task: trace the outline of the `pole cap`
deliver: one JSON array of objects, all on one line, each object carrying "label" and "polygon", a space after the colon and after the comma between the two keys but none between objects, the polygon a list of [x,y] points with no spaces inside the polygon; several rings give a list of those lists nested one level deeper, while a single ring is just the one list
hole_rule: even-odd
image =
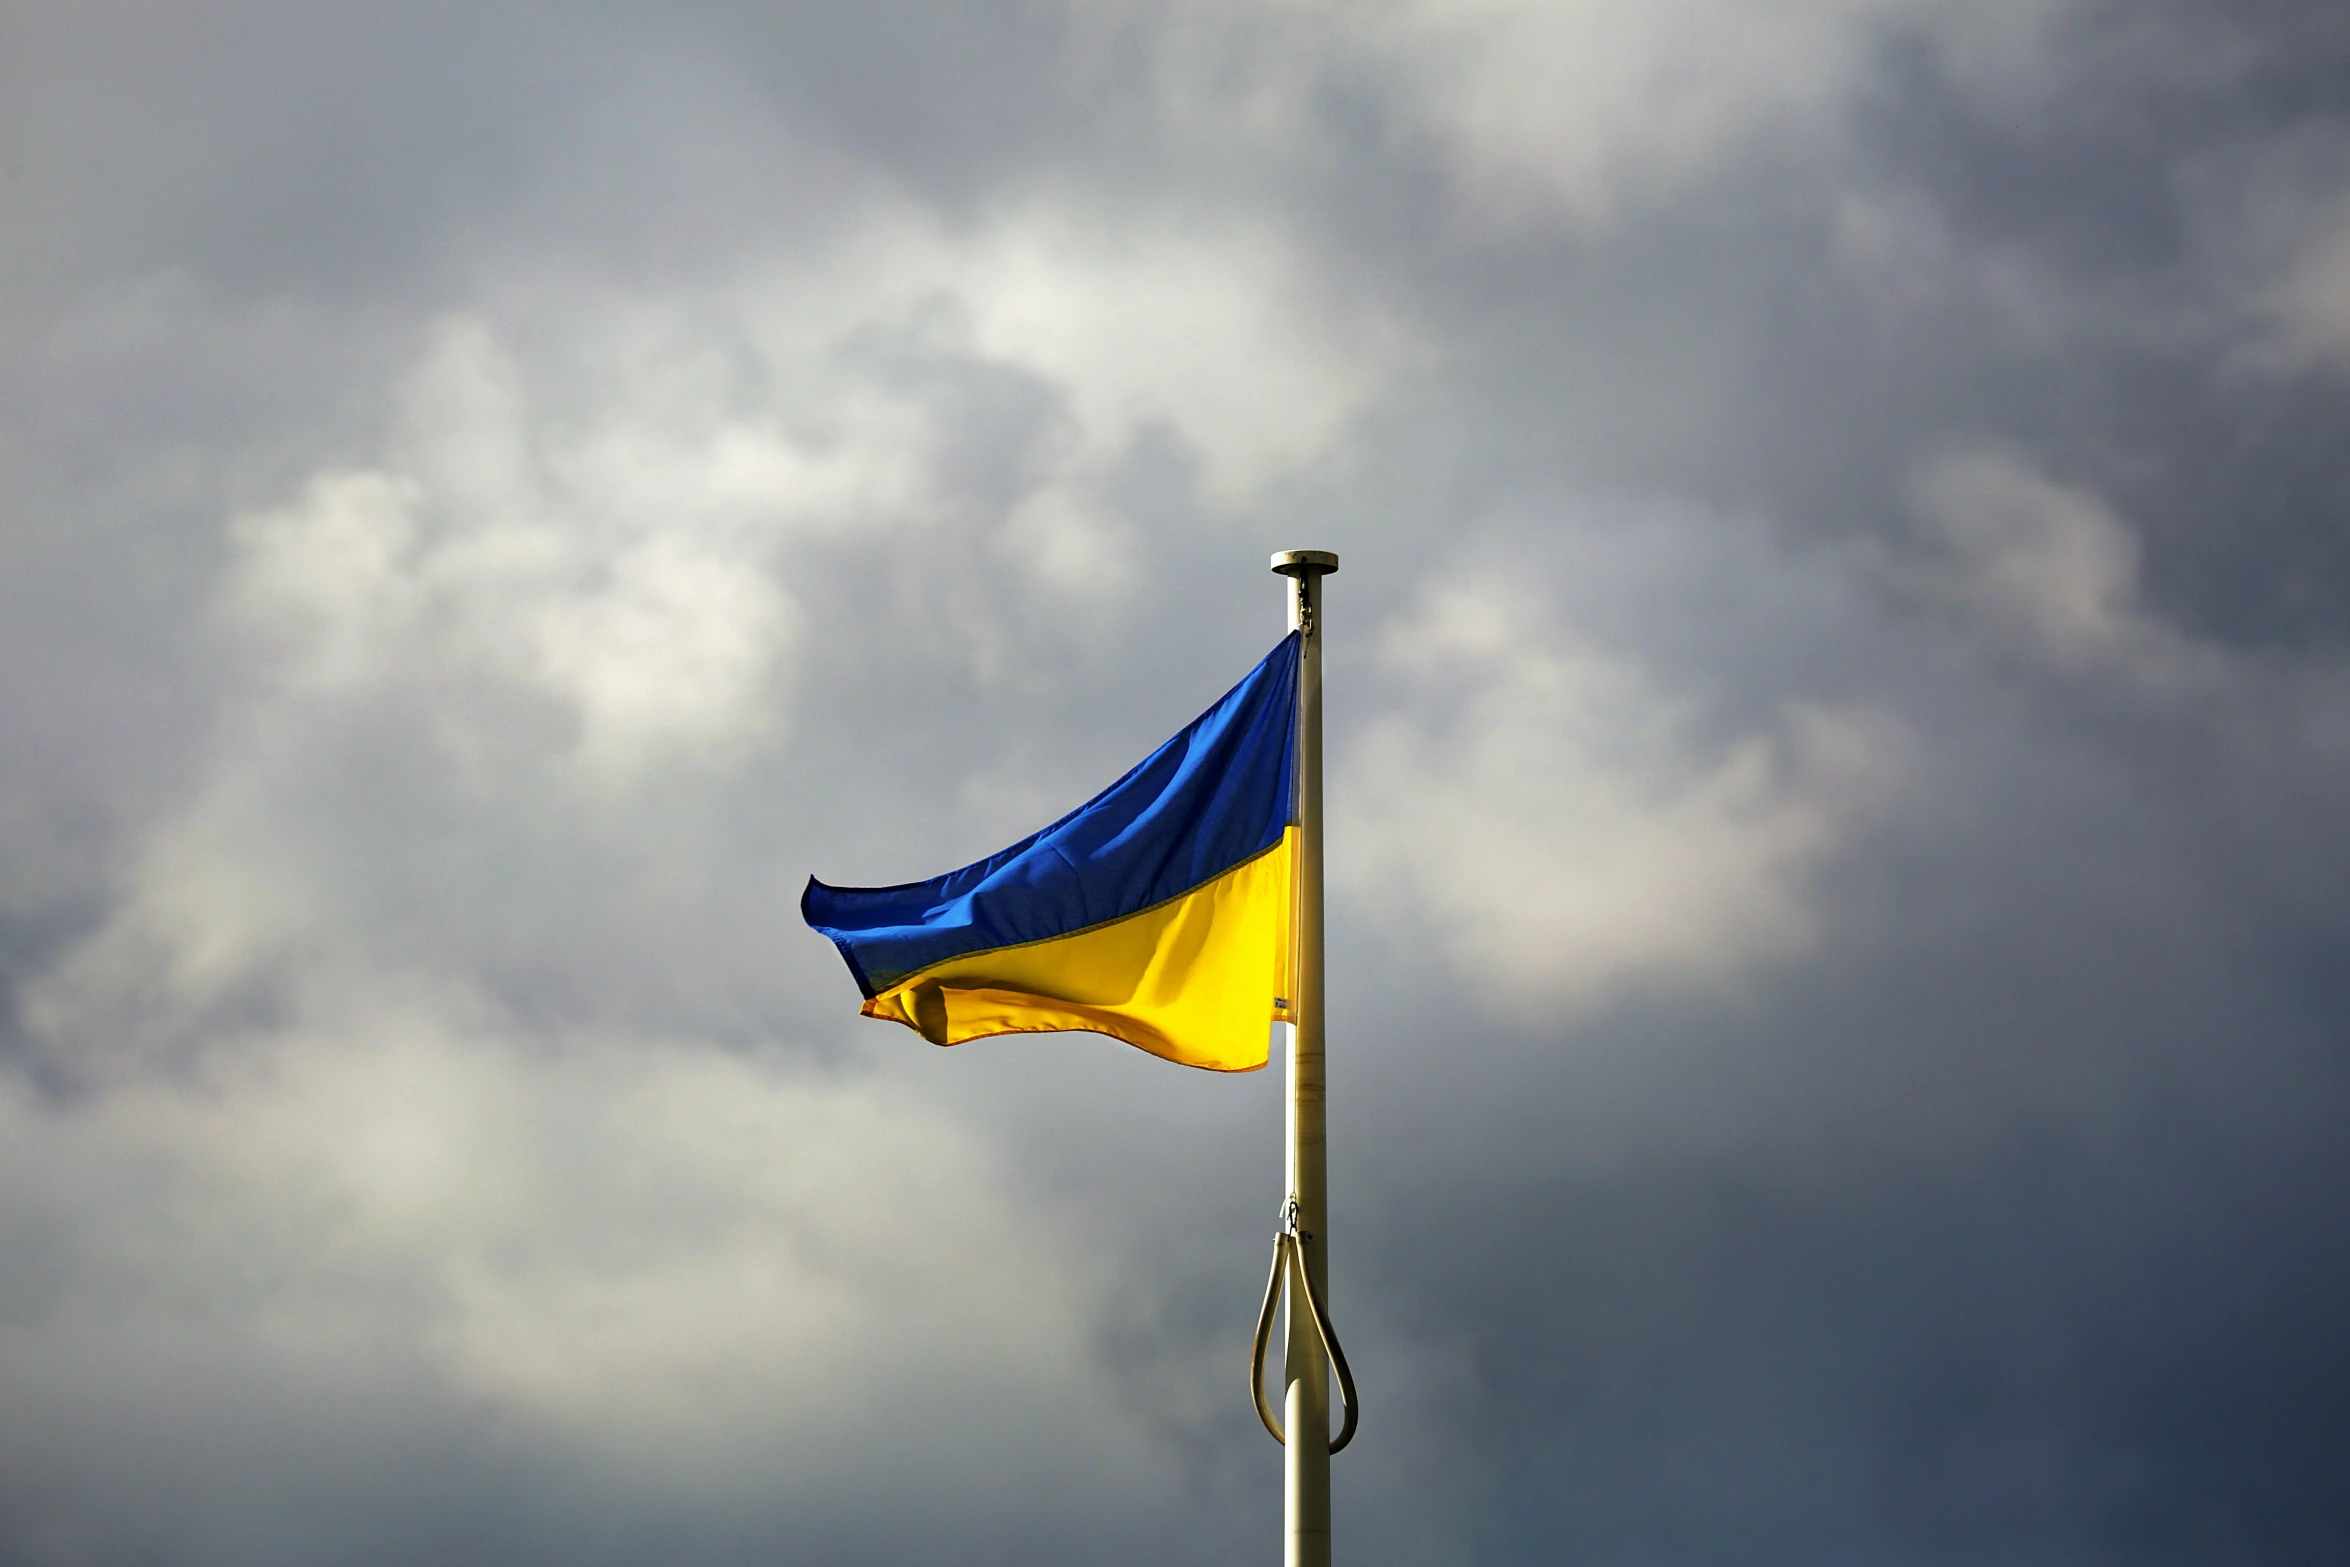
[{"label": "pole cap", "polygon": [[1318,550],[1288,550],[1275,553],[1271,556],[1270,570],[1280,574],[1299,578],[1335,573],[1339,568],[1339,557],[1333,552]]}]

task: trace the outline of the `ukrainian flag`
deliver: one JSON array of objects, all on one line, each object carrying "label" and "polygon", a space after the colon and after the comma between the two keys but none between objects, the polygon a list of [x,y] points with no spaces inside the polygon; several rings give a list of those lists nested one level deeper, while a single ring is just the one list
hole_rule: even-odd
[{"label": "ukrainian flag", "polygon": [[1218,703],[1102,793],[1049,827],[983,860],[931,880],[888,888],[833,887],[811,878],[801,900],[805,921],[835,942],[866,997],[862,1014],[906,1024],[939,1046],[1002,1033],[1073,1031],[1100,1032],[1181,1064],[1223,1071],[1252,1071],[1267,1064],[1270,1021],[1288,1020],[1297,846],[1296,743],[1300,637],[1294,632]]}]

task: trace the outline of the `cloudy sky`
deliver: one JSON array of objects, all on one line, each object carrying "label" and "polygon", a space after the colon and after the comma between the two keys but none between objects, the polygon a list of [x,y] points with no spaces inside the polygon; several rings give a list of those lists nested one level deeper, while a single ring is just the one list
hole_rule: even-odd
[{"label": "cloudy sky", "polygon": [[1330,548],[1332,1297],[1368,1406],[1334,1482],[1341,1559],[1388,1564],[2302,1564],[2350,1554],[2350,13],[2317,0],[1050,0],[447,6],[0,0],[0,1564],[1230,1563],[1276,1551],[1280,1471],[1241,1382],[1279,1192],[1279,1077],[1193,1074],[1085,1035],[933,1047],[855,1015],[855,985],[795,912],[803,878],[894,883],[977,858],[1085,798],[1226,688],[1283,630],[1270,549]]}]

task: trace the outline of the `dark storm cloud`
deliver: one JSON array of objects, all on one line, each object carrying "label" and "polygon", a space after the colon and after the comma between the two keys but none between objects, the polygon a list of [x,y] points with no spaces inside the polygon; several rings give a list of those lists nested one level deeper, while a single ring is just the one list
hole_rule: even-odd
[{"label": "dark storm cloud", "polygon": [[597,8],[592,11],[18,8],[2,50],[0,1049],[0,1560],[1222,1560],[1269,1543],[1278,1491],[1236,1375],[1275,1194],[1275,1084],[1181,1073],[1083,1038],[934,1052],[847,1019],[848,984],[790,907],[801,876],[890,881],[992,850],[1097,786],[1198,708],[1278,632],[1266,548],[1332,546],[1335,1304],[1373,1408],[1337,1479],[1343,1552],[1389,1561],[2314,1561],[2346,1544],[2343,955],[2350,933],[2340,429],[2350,356],[2350,38],[2322,7],[1676,6]]}]

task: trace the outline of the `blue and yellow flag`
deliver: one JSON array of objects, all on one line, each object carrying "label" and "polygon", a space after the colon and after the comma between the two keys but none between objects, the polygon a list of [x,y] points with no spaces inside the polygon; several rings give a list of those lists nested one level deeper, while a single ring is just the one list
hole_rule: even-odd
[{"label": "blue and yellow flag", "polygon": [[904,1023],[940,1046],[996,1034],[1077,1030],[1103,1033],[1178,1063],[1227,1072],[1253,1070],[1267,1063],[1270,1021],[1287,1019],[1297,851],[1295,749],[1300,641],[1294,632],[1224,698],[1108,789],[1042,831],[974,864],[928,881],[887,888],[836,888],[811,878],[801,901],[806,922],[835,942],[864,993],[863,1015]]}]

